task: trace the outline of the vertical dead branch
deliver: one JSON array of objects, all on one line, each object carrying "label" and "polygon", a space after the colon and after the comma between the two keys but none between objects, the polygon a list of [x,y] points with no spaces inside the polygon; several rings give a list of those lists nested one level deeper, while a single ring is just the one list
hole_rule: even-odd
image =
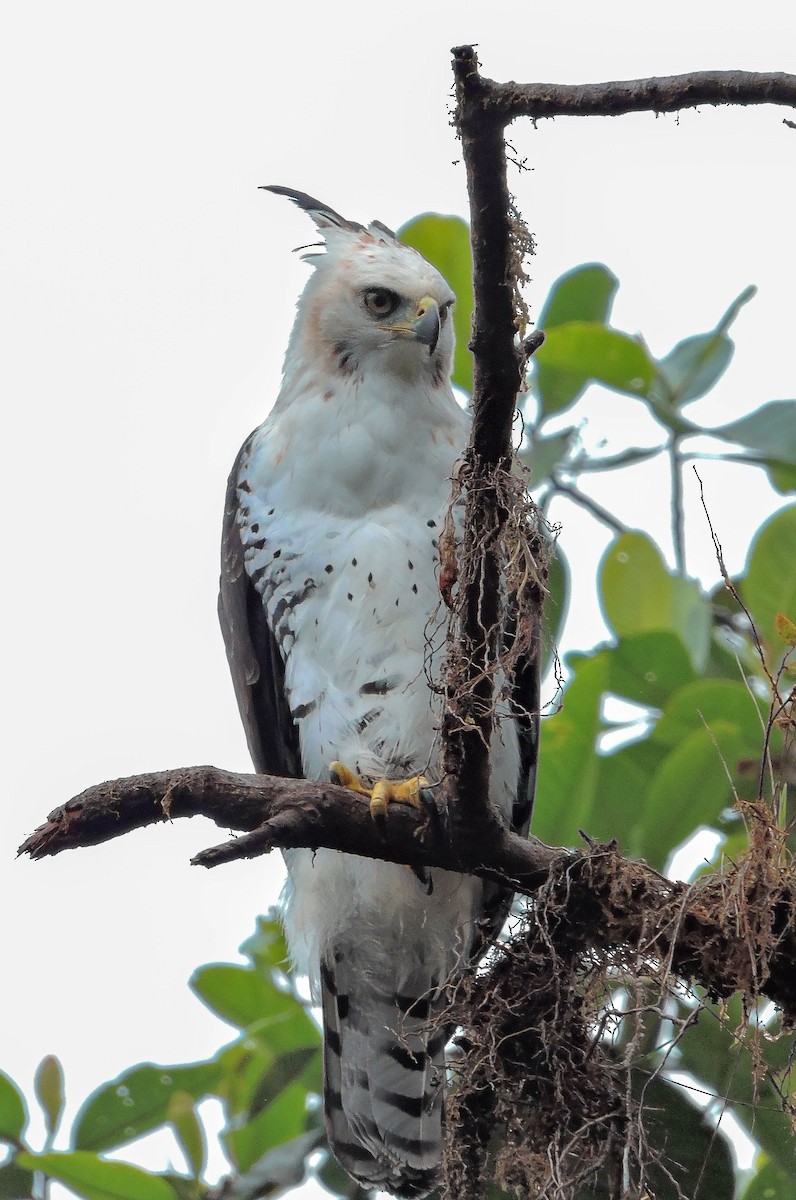
[{"label": "vertical dead branch", "polygon": [[466,497],[462,559],[470,568],[460,579],[458,644],[453,650],[452,676],[456,679],[443,729],[445,767],[448,784],[452,825],[467,825],[470,838],[479,824],[486,835],[494,821],[487,802],[489,781],[489,746],[494,724],[494,678],[490,666],[495,662],[501,623],[501,581],[500,538],[506,518],[497,483],[500,473],[510,470],[512,423],[521,380],[520,357],[515,349],[515,307],[511,236],[510,199],[507,185],[504,120],[489,106],[473,48],[461,47],[452,51],[456,94],[455,122],[461,138],[469,194],[474,272],[474,312],[471,344],[474,357],[473,427],[462,476]]}]

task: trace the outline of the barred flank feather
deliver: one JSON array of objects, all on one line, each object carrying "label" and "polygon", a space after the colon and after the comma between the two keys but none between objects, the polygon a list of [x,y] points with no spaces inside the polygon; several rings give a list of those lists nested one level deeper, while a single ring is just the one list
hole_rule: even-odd
[{"label": "barred flank feather", "polygon": [[436,1032],[429,1038],[428,1025],[437,996],[414,996],[409,991],[387,996],[352,970],[344,955],[336,955],[334,963],[323,961],[321,968],[321,994],[324,1030],[324,1110],[330,1146],[343,1166],[365,1187],[385,1189],[400,1197],[422,1197],[437,1183],[441,1149],[441,1126],[444,1084],[444,1032]]}]

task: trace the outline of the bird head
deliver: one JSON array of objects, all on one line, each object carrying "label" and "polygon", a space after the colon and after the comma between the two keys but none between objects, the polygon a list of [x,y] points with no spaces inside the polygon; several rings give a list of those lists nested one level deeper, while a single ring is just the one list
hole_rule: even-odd
[{"label": "bird head", "polygon": [[300,300],[294,338],[333,371],[348,377],[358,377],[372,368],[413,380],[425,379],[432,387],[449,384],[454,345],[452,309],[456,297],[441,274],[414,249],[401,243],[392,231],[376,220],[367,227],[347,220],[326,205],[303,193],[274,185],[265,189],[288,197],[309,215],[324,238],[322,252],[306,254],[316,269]]}]

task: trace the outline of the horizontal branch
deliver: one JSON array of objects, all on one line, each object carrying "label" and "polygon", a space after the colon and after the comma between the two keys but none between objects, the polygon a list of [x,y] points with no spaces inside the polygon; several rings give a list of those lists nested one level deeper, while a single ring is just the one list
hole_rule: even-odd
[{"label": "horizontal branch", "polygon": [[244,831],[243,836],[198,853],[191,862],[208,867],[265,854],[273,849],[326,848],[421,868],[444,868],[502,882],[530,894],[547,878],[551,862],[565,851],[524,840],[494,824],[494,837],[453,844],[433,815],[402,804],[391,805],[386,828],[372,819],[367,800],[345,788],[328,783],[225,771],[208,765],[139,775],[94,785],[50,814],[47,821],[25,840],[18,853],[38,859],[69,849],[92,846],[152,824],[201,814],[223,827]]},{"label": "horizontal branch", "polygon": [[782,72],[764,73],[741,71],[707,71],[679,75],[579,85],[533,83],[529,84],[501,83],[481,78],[484,88],[481,101],[486,109],[504,124],[518,117],[538,119],[560,116],[619,116],[637,112],[669,113],[700,106],[776,104],[796,107],[796,76]]},{"label": "horizontal branch", "polygon": [[527,895],[543,893],[549,910],[552,894],[559,933],[582,948],[632,946],[651,958],[670,962],[673,970],[720,997],[738,990],[770,997],[793,1020],[796,1016],[796,886],[791,866],[779,866],[777,857],[754,855],[689,884],[669,880],[644,863],[625,858],[615,845],[591,845],[582,853],[524,840],[498,827],[494,838],[457,837],[456,825],[445,826],[439,813],[393,804],[385,828],[372,820],[367,800],[341,787],[323,783],[225,771],[207,765],[147,774],[95,785],[57,809],[19,848],[36,860],[69,849],[95,845],[150,824],[203,814],[222,826],[243,830],[242,836],[197,854],[192,861],[208,867],[281,849],[326,847],[380,860],[465,873],[504,883]]}]

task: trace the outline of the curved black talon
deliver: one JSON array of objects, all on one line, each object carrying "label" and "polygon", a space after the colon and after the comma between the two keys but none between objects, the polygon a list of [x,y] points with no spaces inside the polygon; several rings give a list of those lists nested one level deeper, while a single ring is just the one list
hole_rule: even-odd
[{"label": "curved black talon", "polygon": [[420,866],[411,866],[410,869],[421,885],[426,895],[431,895],[433,892],[433,878],[431,872],[428,868]]},{"label": "curved black talon", "polygon": [[427,825],[432,841],[437,842],[446,841],[449,828],[446,809],[441,810],[437,805],[431,788],[420,788],[418,795],[420,803],[426,815]]}]

